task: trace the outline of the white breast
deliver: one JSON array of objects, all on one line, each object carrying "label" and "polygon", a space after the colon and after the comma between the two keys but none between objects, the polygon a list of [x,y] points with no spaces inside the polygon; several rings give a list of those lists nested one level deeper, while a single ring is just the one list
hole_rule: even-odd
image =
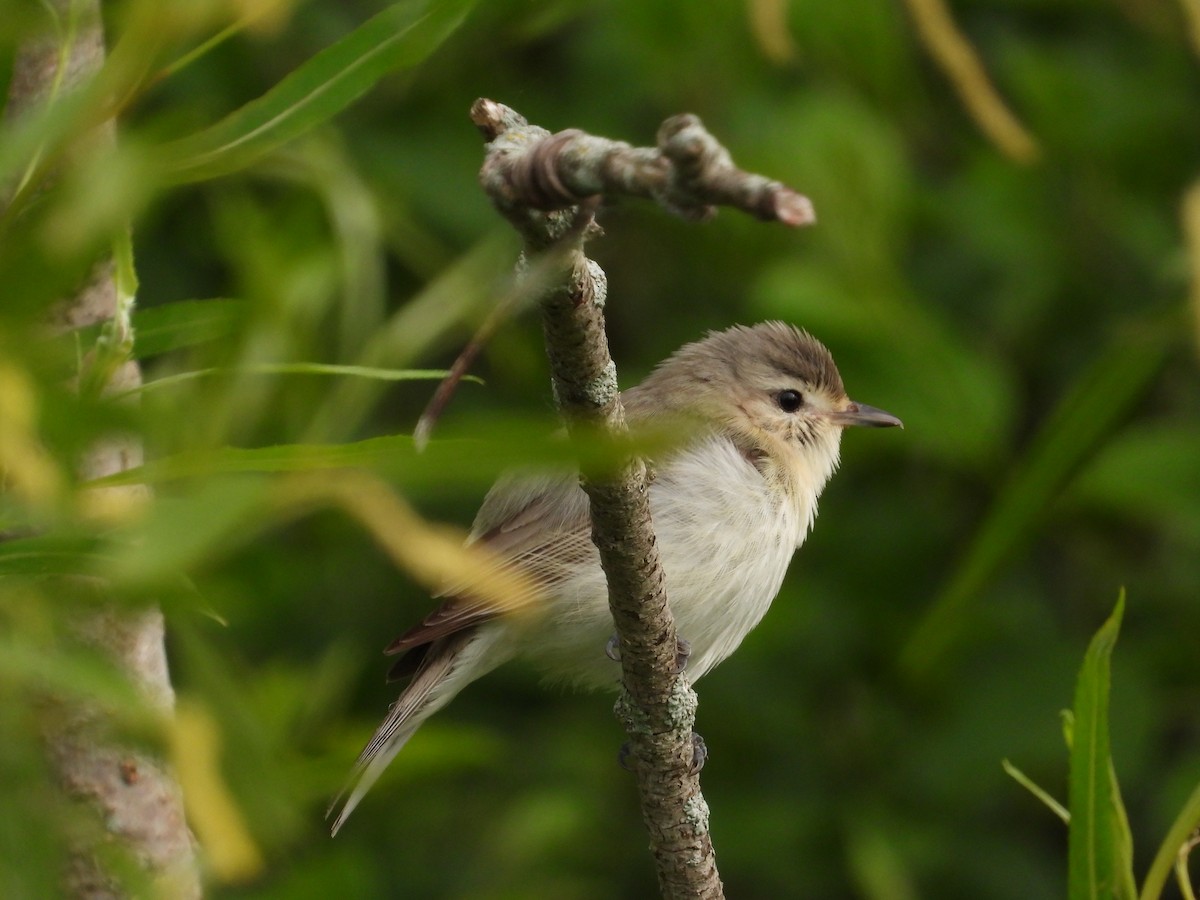
[{"label": "white breast", "polygon": [[750,630],[759,623],[780,588],[793,553],[805,537],[815,509],[815,496],[811,503],[799,503],[769,483],[730,440],[713,437],[679,457],[661,472],[650,492],[654,524],[660,545],[668,595],[679,635],[691,643],[692,653],[687,670],[694,681],[729,656]]},{"label": "white breast", "polygon": [[[730,440],[712,436],[658,467],[650,492],[653,523],[658,540],[669,601],[676,620],[678,635],[692,645],[687,671],[694,681],[727,657],[762,618],[779,589],[792,555],[805,536],[815,513],[815,494],[802,502],[772,487]],[[556,680],[563,678],[587,687],[613,686],[620,680],[619,666],[603,655],[604,646],[613,629],[607,603],[606,584],[596,556],[593,563],[556,588],[552,613],[527,632],[521,650]]]}]

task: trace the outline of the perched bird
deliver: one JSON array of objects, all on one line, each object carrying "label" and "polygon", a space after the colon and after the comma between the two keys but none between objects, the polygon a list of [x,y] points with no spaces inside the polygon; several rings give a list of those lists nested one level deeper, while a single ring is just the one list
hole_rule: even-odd
[{"label": "perched bird", "polygon": [[[900,426],[896,416],[849,400],[830,352],[809,333],[779,321],[749,327],[737,326],[684,346],[622,396],[631,428],[674,420],[686,425],[685,439],[653,462],[650,503],[669,600],[680,637],[690,643],[685,672],[694,681],[729,656],[762,617],[779,590],[791,557],[814,524],[819,494],[838,465],[841,435],[845,426]],[[389,654],[405,653],[392,670],[391,678],[412,678],[358,760],[332,828],[334,834],[417,728],[468,684],[512,658],[526,658],[552,678],[591,688],[616,688],[621,670],[604,651],[613,629],[604,574],[591,539],[587,498],[573,473],[523,474],[502,477],[485,498],[467,542],[482,545],[501,566],[518,568],[538,586],[538,594],[518,611],[501,611],[466,594],[455,595],[386,648]]]}]

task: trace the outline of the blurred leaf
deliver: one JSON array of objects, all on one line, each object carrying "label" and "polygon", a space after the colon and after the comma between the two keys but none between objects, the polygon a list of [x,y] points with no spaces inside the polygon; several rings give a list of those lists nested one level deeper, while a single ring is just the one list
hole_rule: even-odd
[{"label": "blurred leaf", "polygon": [[183,702],[177,705],[171,728],[171,760],[184,795],[189,821],[204,852],[206,862],[217,879],[226,882],[239,882],[251,879],[260,873],[264,865],[262,854],[249,833],[240,811],[221,774],[221,736],[217,722],[204,708],[194,703]]},{"label": "blurred leaf", "polygon": [[141,359],[230,336],[244,320],[248,311],[246,305],[240,300],[218,298],[213,299],[180,301],[156,307],[134,310],[133,322],[135,332],[134,355]]},{"label": "blurred leaf", "polygon": [[194,491],[171,496],[159,495],[150,507],[150,514],[122,531],[124,539],[104,572],[118,583],[153,584],[177,579],[179,574],[211,561],[226,548],[242,543],[261,527],[261,510],[268,485],[264,479],[245,476],[210,477]]},{"label": "blurred leaf", "polygon": [[[233,335],[244,322],[249,312],[247,304],[240,300],[215,298],[200,300],[187,300],[146,308],[135,308],[131,319],[135,336],[133,357],[140,360]],[[102,333],[103,324],[95,324],[71,331],[68,336],[86,347],[92,346]]]},{"label": "blurred leaf", "polygon": [[[277,696],[264,703],[262,676],[210,639],[211,629],[194,617],[176,616],[171,622],[174,644],[179,661],[190,671],[189,683],[204,696],[204,712],[211,715],[220,731],[226,758],[234,761],[219,771],[234,796],[228,799],[236,811],[246,818],[253,840],[271,850],[305,827],[300,805],[306,791],[296,781],[297,756],[291,731],[292,723],[276,704]],[[308,688],[303,677],[292,680],[290,689],[298,695]]]},{"label": "blurred leaf", "polygon": [[[536,294],[541,283],[538,267],[532,267],[528,276],[514,284],[513,267],[519,251],[510,231],[496,229],[479,241],[396,311],[373,335],[357,360],[359,364],[369,366],[406,366],[422,355],[440,348],[454,332],[482,318],[513,295]],[[379,386],[365,381],[346,381],[336,385],[303,437],[307,440],[327,440],[343,436],[361,420],[378,394]]]},{"label": "blurred leaf", "polygon": [[[259,375],[300,375],[343,376],[390,382],[443,379],[450,373],[446,370],[385,369],[372,367],[313,363],[281,363],[246,365],[235,368],[213,368],[187,371],[145,382],[129,393],[140,393],[212,375],[244,374]],[[482,383],[481,379],[476,376],[464,376],[463,381]]]},{"label": "blurred leaf", "polygon": [[434,0],[394,4],[307,62],[260,98],[251,102],[208,129],[164,146],[166,177],[179,182],[206,180],[245,168],[275,148],[331,118],[373,86],[381,78],[394,70],[415,66],[431,54],[460,23],[474,0]]},{"label": "blurred leaf", "polygon": [[191,477],[238,473],[271,473],[305,471],[356,466],[368,467],[394,460],[397,455],[412,455],[413,439],[406,435],[394,435],[345,444],[303,445],[281,445],[258,448],[225,447],[203,452],[183,454],[151,461],[139,467],[128,469],[92,483],[99,487],[150,482],[159,482]]},{"label": "blurred leaf", "polygon": [[103,561],[110,558],[110,554],[99,552],[104,545],[98,538],[89,536],[75,537],[58,534],[48,534],[21,538],[12,538],[0,541],[0,575],[36,575],[93,574]]},{"label": "blurred leaf", "polygon": [[1117,437],[1104,448],[1073,484],[1069,496],[1070,500],[1132,517],[1150,525],[1173,526],[1200,540],[1200,432],[1200,426],[1190,423],[1167,422],[1147,425]]},{"label": "blurred leaf", "polygon": [[339,507],[362,524],[396,565],[430,590],[442,590],[470,597],[473,603],[500,613],[520,613],[536,607],[545,592],[525,571],[502,564],[482,542],[464,545],[464,532],[429,522],[417,515],[402,498],[371,474],[347,469],[335,478],[300,474],[288,477],[275,492],[275,501],[283,512],[305,511],[320,506]]},{"label": "blurred leaf", "polygon": [[901,666],[911,677],[929,678],[970,620],[972,602],[987,581],[1015,548],[1036,535],[1040,521],[1066,482],[1147,389],[1166,355],[1166,348],[1156,335],[1123,335],[1079,377],[1033,441],[1025,457],[1001,489],[951,577],[902,650]]},{"label": "blurred leaf", "polygon": [[1124,809],[1116,784],[1110,752],[1109,725],[1109,699],[1111,680],[1111,655],[1117,639],[1125,604],[1125,596],[1122,590],[1114,612],[1094,637],[1088,649],[1078,678],[1074,707],[1075,726],[1070,768],[1069,884],[1068,893],[1070,900],[1133,899],[1137,894],[1132,875],[1132,851]]},{"label": "blurred leaf", "polygon": [[381,472],[409,487],[430,484],[474,490],[486,490],[499,474],[517,468],[558,469],[574,470],[579,462],[591,471],[604,471],[623,462],[630,451],[650,456],[658,455],[679,444],[679,428],[634,435],[632,443],[615,442],[598,435],[574,445],[552,430],[555,423],[540,417],[526,419],[510,416],[504,419],[476,418],[454,432],[473,436],[435,438],[423,452],[418,452],[410,434],[381,436],[342,444],[284,444],[253,448],[221,447],[165,456],[87,483],[91,487],[165,483],[176,480],[243,473],[263,474],[360,468]]},{"label": "blurred leaf", "polygon": [[878,821],[872,821],[872,816],[861,811],[852,817],[847,836],[847,850],[848,864],[862,896],[867,900],[914,900],[919,897],[908,861],[904,859],[897,845],[896,834],[888,830]]}]

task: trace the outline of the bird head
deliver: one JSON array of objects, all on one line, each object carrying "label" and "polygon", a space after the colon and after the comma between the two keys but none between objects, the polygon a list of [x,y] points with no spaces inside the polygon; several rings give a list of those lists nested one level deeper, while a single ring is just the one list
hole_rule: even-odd
[{"label": "bird head", "polygon": [[775,464],[807,475],[805,481],[821,486],[837,466],[841,436],[845,428],[855,426],[877,427],[902,426],[897,416],[849,399],[831,354],[823,344],[800,328],[776,320],[709,333],[704,339],[684,346],[666,360],[637,388],[630,392],[627,403],[640,420],[673,417],[728,434],[752,463]]}]

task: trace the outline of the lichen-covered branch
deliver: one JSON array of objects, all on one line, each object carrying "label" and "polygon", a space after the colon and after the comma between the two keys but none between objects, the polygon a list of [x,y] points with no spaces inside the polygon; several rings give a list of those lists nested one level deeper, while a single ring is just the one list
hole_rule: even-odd
[{"label": "lichen-covered branch", "polygon": [[[626,433],[625,417],[605,331],[606,280],[600,267],[583,254],[583,243],[596,229],[591,215],[599,198],[617,195],[644,196],[689,219],[709,218],[715,205],[730,205],[765,219],[801,226],[815,220],[808,199],[779,183],[736,169],[727,152],[693,116],[675,116],[661,127],[657,149],[641,149],[574,130],[551,134],[500,103],[479,99],[471,109],[472,119],[489,141],[480,179],[491,200],[524,237],[527,262],[549,260],[558,264],[560,276],[542,300],[543,327],[557,403],[573,435],[603,429],[616,438]],[[610,606],[620,646],[624,690],[616,709],[629,737],[630,755],[664,898],[724,896],[708,829],[708,810],[700,790],[693,738],[696,696],[677,669],[677,640],[651,520],[646,469],[640,458],[629,457],[612,473],[583,472],[583,484],[591,502],[592,532],[609,585]]]},{"label": "lichen-covered branch", "polygon": [[[128,895],[99,862],[105,847],[116,845],[139,863],[164,897],[191,898],[201,895],[192,839],[185,818],[180,790],[162,761],[116,739],[105,711],[100,706],[66,701],[53,704],[45,729],[48,755],[59,781],[71,796],[89,802],[106,830],[102,837],[80,828],[64,878],[64,895],[76,898],[113,898]],[[53,99],[56,91],[72,90],[97,72],[104,58],[104,39],[98,0],[52,0],[47,10],[76,24],[52,36],[30,40],[16,55],[5,115],[16,116]],[[163,617],[158,609],[107,608],[78,618],[71,625],[83,641],[104,651],[138,689],[148,709],[167,718],[175,701],[166,665]],[[110,320],[118,310],[117,292],[112,260],[100,260],[87,283],[52,312],[53,324],[66,328]],[[114,436],[91,445],[77,465],[83,480],[96,478],[140,464],[142,448],[136,439]],[[135,387],[141,378],[136,362],[127,361],[106,372],[107,390],[117,392]],[[101,125],[91,138],[112,140],[112,124]],[[137,487],[105,489],[111,491],[138,491]]]},{"label": "lichen-covered branch", "polygon": [[[694,221],[712,218],[718,206],[731,206],[764,220],[797,227],[814,223],[816,215],[808,198],[779,182],[737,169],[726,149],[706,130],[697,116],[686,114],[668,118],[659,128],[656,148],[640,148],[573,129],[552,134],[528,123],[510,108],[483,98],[473,105],[470,116],[491,143],[480,177],[485,190],[500,209],[531,241],[543,238],[526,230],[527,212],[561,210],[597,196],[613,197],[627,195],[652,199],[671,212]],[[552,230],[545,236],[558,240]]]}]

